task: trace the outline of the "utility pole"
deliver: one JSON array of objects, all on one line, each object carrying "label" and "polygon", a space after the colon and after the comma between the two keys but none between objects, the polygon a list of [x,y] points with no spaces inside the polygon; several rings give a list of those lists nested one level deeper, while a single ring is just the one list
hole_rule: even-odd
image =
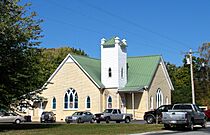
[{"label": "utility pole", "polygon": [[192,53],[193,53],[191,48],[189,52],[190,64],[190,68],[191,76],[191,80],[192,94],[192,103],[195,104],[195,98],[194,85],[193,71],[193,66],[192,57]]},{"label": "utility pole", "polygon": [[192,103],[195,104],[195,97],[194,84],[193,69],[193,65],[192,54],[197,53],[199,52],[193,52],[191,48],[188,53],[187,51],[185,54],[189,57],[186,58],[187,62],[187,64],[190,64],[190,69],[191,77],[191,81],[192,95]]}]

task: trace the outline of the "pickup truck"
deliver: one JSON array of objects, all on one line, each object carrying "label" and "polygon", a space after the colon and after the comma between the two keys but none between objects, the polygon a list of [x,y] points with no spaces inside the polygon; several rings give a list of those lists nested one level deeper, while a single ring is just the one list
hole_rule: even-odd
[{"label": "pickup truck", "polygon": [[[149,124],[153,124],[157,122],[158,123],[160,123],[162,120],[162,112],[168,112],[168,110],[172,109],[173,105],[163,105],[161,106],[156,109],[149,111],[145,112],[144,115],[144,120]],[[157,120],[159,121],[156,121]]]},{"label": "pickup truck", "polygon": [[206,117],[204,113],[199,109],[199,107],[193,104],[174,104],[174,107],[173,105],[172,110],[168,110],[168,112],[162,112],[162,123],[163,123],[165,128],[167,129],[171,127],[171,126],[182,127],[186,127],[191,130],[195,129],[194,128],[194,125],[201,125],[204,129],[206,126]]},{"label": "pickup truck", "polygon": [[122,121],[126,122],[124,123],[129,123],[133,118],[132,114],[127,114],[121,113],[120,109],[105,109],[103,113],[99,113],[95,114],[94,118],[98,124],[99,123],[101,122],[99,121],[106,121],[106,123],[109,123],[111,121],[116,121],[116,123],[120,123]]}]

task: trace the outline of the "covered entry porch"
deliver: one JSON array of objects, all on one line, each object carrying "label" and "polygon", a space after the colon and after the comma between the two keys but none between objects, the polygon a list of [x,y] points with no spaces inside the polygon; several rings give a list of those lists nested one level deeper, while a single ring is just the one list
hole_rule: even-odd
[{"label": "covered entry porch", "polygon": [[122,112],[127,113],[133,114],[133,118],[136,119],[143,119],[144,111],[145,113],[148,109],[148,91],[147,91],[143,89],[138,90],[140,89],[136,90],[119,90],[119,94],[121,99],[121,108]]}]

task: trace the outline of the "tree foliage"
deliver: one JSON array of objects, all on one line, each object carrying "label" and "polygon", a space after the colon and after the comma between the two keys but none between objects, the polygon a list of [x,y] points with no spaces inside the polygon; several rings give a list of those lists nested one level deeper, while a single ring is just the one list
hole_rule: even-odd
[{"label": "tree foliage", "polygon": [[[192,101],[191,81],[190,70],[190,65],[187,65],[186,63],[186,59],[183,59],[183,65],[178,67],[175,66],[175,65],[168,63],[166,64],[168,69],[168,71],[175,89],[176,90],[172,91],[172,103],[191,103]],[[209,70],[210,72],[209,68],[205,67],[204,68],[202,63],[205,61],[203,58],[197,57],[193,57],[193,70],[194,80],[195,94],[196,104],[210,106],[210,85],[208,76]]]},{"label": "tree foliage", "polygon": [[39,72],[38,70],[39,78],[39,87],[41,87],[47,80],[50,76],[56,69],[59,65],[69,53],[74,54],[86,56],[88,55],[83,51],[84,50],[78,49],[67,47],[63,47],[61,48],[41,48],[40,50],[41,54],[38,59],[39,63],[38,62]]},{"label": "tree foliage", "polygon": [[204,43],[199,49],[200,55],[205,59],[208,64],[209,67],[210,65],[210,43]]},{"label": "tree foliage", "polygon": [[37,69],[32,65],[36,60],[34,59],[39,53],[36,48],[40,43],[38,40],[42,37],[41,32],[40,24],[42,20],[36,18],[36,12],[30,12],[26,9],[30,6],[30,4],[20,5],[18,0],[1,0],[0,3],[0,62],[0,108],[8,108],[11,103],[18,97],[32,90],[36,87],[32,82],[36,82],[35,78]]},{"label": "tree foliage", "polygon": [[16,105],[21,102],[24,101],[36,100],[37,96],[33,97],[40,91],[35,91],[41,88],[46,81],[53,72],[65,57],[69,53],[75,53],[81,55],[87,55],[83,50],[66,47],[57,49],[48,49],[38,48],[39,43],[40,45],[39,39],[42,37],[40,24],[42,20],[37,18],[36,12],[31,12],[28,10],[31,4],[20,5],[20,0],[1,0],[0,3],[0,67],[0,108],[10,109],[11,105]]}]

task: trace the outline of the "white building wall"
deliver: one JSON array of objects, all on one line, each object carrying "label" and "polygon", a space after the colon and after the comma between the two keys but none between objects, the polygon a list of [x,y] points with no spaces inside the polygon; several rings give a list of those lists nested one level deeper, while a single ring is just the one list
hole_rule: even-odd
[{"label": "white building wall", "polygon": [[[117,36],[115,39],[115,45],[105,46],[103,46],[103,43],[105,43],[105,39],[102,39],[101,42],[101,80],[105,88],[120,88],[124,87],[127,82],[127,70],[126,66],[127,60],[127,52],[126,47],[122,47],[124,48],[123,50],[121,45],[122,41],[121,42]],[[113,76],[109,77],[109,73],[108,71],[111,67],[112,75]],[[121,78],[121,68],[123,68],[123,78]]]},{"label": "white building wall", "polygon": [[[106,47],[105,49],[102,45],[101,48],[101,80],[103,84],[106,88],[118,87],[119,86],[118,81],[119,80],[118,75],[118,61],[117,56],[118,58],[118,52],[117,48],[116,48],[112,46]],[[109,73],[108,71],[110,67],[111,69],[112,76],[110,77],[109,78]]]},{"label": "white building wall", "polygon": [[[119,83],[119,88],[122,88],[126,85],[127,81],[127,49],[126,47],[118,46],[118,75],[119,81],[118,79]],[[122,78],[121,71],[123,68],[123,76]]]}]

